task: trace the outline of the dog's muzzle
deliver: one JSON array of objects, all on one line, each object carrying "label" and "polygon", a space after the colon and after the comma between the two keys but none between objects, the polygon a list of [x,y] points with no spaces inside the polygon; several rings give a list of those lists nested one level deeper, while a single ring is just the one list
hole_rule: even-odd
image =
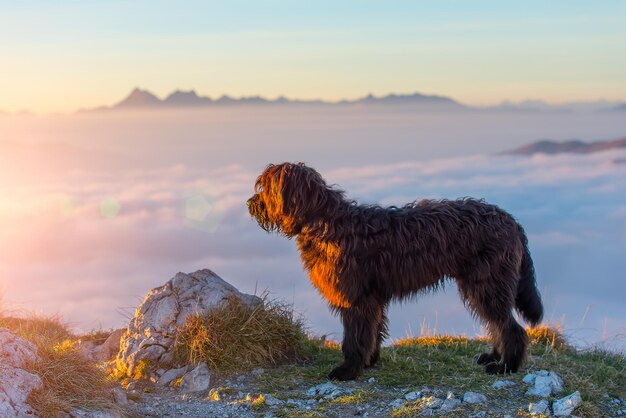
[{"label": "dog's muzzle", "polygon": [[266,215],[263,206],[258,194],[256,194],[246,201],[246,205],[251,216],[256,217],[254,218],[261,219],[266,217]]},{"label": "dog's muzzle", "polygon": [[269,232],[273,230],[276,226],[270,220],[267,213],[265,206],[261,200],[258,194],[256,194],[246,201],[246,205],[251,216],[256,219],[259,225],[265,230]]},{"label": "dog's muzzle", "polygon": [[258,210],[258,195],[255,194],[255,195],[250,198],[246,201],[246,205],[251,215],[255,216],[254,215]]}]

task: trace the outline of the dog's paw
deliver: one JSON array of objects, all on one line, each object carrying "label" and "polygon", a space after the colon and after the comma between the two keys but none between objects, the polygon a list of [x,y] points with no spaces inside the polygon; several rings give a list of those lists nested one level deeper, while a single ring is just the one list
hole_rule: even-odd
[{"label": "dog's paw", "polygon": [[501,359],[493,352],[489,352],[491,353],[483,353],[478,356],[477,361],[476,359],[477,364],[487,364],[497,362]]},{"label": "dog's paw", "polygon": [[328,376],[329,380],[337,380],[341,381],[354,380],[361,372],[360,368],[344,364],[342,364],[332,370]]},{"label": "dog's paw", "polygon": [[492,354],[494,353],[483,353],[476,359],[476,363],[481,364],[487,364],[495,362],[499,360]]},{"label": "dog's paw", "polygon": [[378,361],[380,356],[380,352],[379,351],[375,351],[371,356],[369,360],[365,365],[365,367],[366,369],[375,366],[375,365]]},{"label": "dog's paw", "polygon": [[501,363],[497,362],[492,362],[485,365],[485,372],[488,374],[501,374],[505,373],[505,365]]},{"label": "dog's paw", "polygon": [[485,367],[485,372],[488,374],[508,374],[517,372],[517,368],[513,368],[509,367],[510,366],[505,363],[497,362],[491,362],[493,363],[486,364]]}]

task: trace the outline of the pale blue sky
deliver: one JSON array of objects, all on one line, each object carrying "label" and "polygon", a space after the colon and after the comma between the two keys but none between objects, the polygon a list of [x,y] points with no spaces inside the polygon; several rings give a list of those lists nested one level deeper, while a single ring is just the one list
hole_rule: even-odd
[{"label": "pale blue sky", "polygon": [[599,99],[626,100],[626,1],[537,1],[515,2],[487,1],[376,1],[258,1],[180,1],[30,1],[12,2],[0,0],[0,109],[12,111],[29,109],[40,112],[61,112],[116,102],[137,85],[163,96],[176,88],[193,89],[210,96],[260,94],[272,97],[283,94],[291,97],[332,99],[393,92],[422,92],[448,95],[467,103],[484,104],[538,97],[552,102]]}]

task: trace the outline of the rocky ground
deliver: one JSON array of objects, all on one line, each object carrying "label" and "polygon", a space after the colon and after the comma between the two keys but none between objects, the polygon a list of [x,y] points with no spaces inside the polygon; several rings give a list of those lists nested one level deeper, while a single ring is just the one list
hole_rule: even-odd
[{"label": "rocky ground", "polygon": [[203,382],[197,382],[203,390],[188,392],[180,388],[167,387],[146,382],[133,382],[117,398],[131,416],[166,417],[345,417],[355,416],[378,417],[446,416],[451,417],[576,416],[626,416],[626,398],[618,399],[607,394],[603,401],[605,408],[601,415],[591,415],[585,410],[579,391],[563,397],[563,381],[556,373],[544,370],[505,378],[493,378],[493,382],[483,393],[459,390],[452,387],[414,387],[410,385],[395,387],[380,384],[374,376],[352,382],[337,382],[323,381],[317,385],[296,387],[278,392],[268,391],[265,374],[274,372],[257,369],[250,373],[227,379],[217,379],[213,384],[210,377]]},{"label": "rocky ground", "polygon": [[[568,346],[562,335],[550,327],[529,330],[530,346],[525,369],[515,374],[503,376],[488,375],[474,362],[478,355],[490,348],[486,340],[446,336],[426,336],[404,339],[382,349],[379,363],[353,382],[329,382],[326,377],[329,371],[341,361],[341,352],[337,344],[318,339],[306,339],[306,347],[296,357],[277,367],[257,368],[245,373],[215,369],[210,370],[206,362],[191,361],[195,366],[172,367],[175,357],[175,334],[190,316],[205,314],[227,300],[238,298],[248,307],[264,306],[259,298],[241,293],[208,269],[189,274],[179,273],[164,285],[149,292],[127,328],[107,333],[99,338],[75,338],[68,341],[66,335],[53,341],[68,354],[63,359],[77,359],[73,352],[102,374],[102,393],[106,410],[86,410],[65,390],[50,386],[50,381],[32,373],[32,363],[40,357],[37,350],[49,346],[40,342],[37,348],[29,341],[14,334],[22,328],[13,326],[13,332],[0,326],[0,418],[37,416],[29,402],[29,395],[43,386],[50,393],[64,398],[63,418],[82,417],[106,418],[129,417],[401,417],[430,416],[465,417],[549,416],[612,417],[626,416],[626,362],[623,356],[601,351],[579,352]],[[116,380],[112,389],[104,370]],[[39,331],[22,334],[27,338],[40,335]],[[5,317],[5,327],[17,323]],[[218,340],[225,338],[220,331]],[[57,370],[67,371],[66,365]]]}]

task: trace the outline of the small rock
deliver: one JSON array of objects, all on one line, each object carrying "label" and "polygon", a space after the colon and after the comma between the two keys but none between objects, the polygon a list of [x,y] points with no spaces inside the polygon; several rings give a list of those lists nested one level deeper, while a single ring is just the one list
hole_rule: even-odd
[{"label": "small rock", "polygon": [[304,403],[302,401],[298,400],[291,399],[287,399],[286,403],[289,405],[291,405],[295,406],[300,409],[301,409],[304,407]]},{"label": "small rock", "polygon": [[497,380],[497,381],[493,383],[492,388],[497,389],[502,389],[508,387],[515,386],[515,383],[511,381],[507,380]]},{"label": "small rock", "polygon": [[176,369],[171,369],[166,371],[160,376],[158,380],[158,384],[162,386],[166,386],[178,378],[184,375],[188,371],[188,367],[184,367]]},{"label": "small rock", "polygon": [[265,370],[262,368],[258,368],[251,371],[252,376],[253,375],[258,376],[263,374]]},{"label": "small rock", "polygon": [[320,384],[310,388],[306,393],[307,396],[321,396],[332,399],[350,393],[350,391],[339,387],[331,382],[325,382],[327,383]]},{"label": "small rock", "polygon": [[273,395],[266,394],[268,395],[263,395],[265,400],[265,404],[271,407],[274,406],[279,406],[283,404],[283,401],[272,396]]},{"label": "small rock", "polygon": [[181,384],[181,390],[187,392],[197,392],[206,390],[209,386],[210,382],[210,372],[206,363],[200,363],[197,367],[190,372],[184,375]]},{"label": "small rock", "polygon": [[389,406],[392,408],[399,408],[403,406],[404,405],[404,401],[403,400],[398,398],[391,402],[390,402]]},{"label": "small rock", "polygon": [[422,394],[421,391],[413,391],[405,394],[404,397],[407,401],[411,401],[409,402],[415,401],[420,398]]},{"label": "small rock", "polygon": [[369,377],[371,378],[367,379],[367,382],[369,383],[373,383],[377,380],[373,377]]},{"label": "small rock", "polygon": [[524,376],[523,382],[534,385],[526,391],[526,395],[533,395],[542,397],[546,397],[560,393],[563,389],[563,381],[556,373],[544,370],[541,370]]},{"label": "small rock", "polygon": [[579,390],[570,395],[554,401],[552,405],[553,411],[554,416],[570,416],[574,409],[579,406],[582,400]]},{"label": "small rock", "polygon": [[220,401],[221,398],[219,388],[214,388],[210,390],[206,398],[207,400],[216,401]]},{"label": "small rock", "polygon": [[122,328],[113,331],[105,341],[104,343],[96,347],[93,351],[93,359],[99,362],[103,362],[111,360],[116,357],[120,350],[120,344],[122,336],[126,333],[126,329]]},{"label": "small rock", "polygon": [[528,410],[531,415],[539,415],[548,414],[550,413],[548,400],[543,399],[536,403],[530,403],[528,407]]},{"label": "small rock", "polygon": [[331,399],[335,399],[339,397],[344,395],[346,393],[345,391],[341,389],[336,389],[338,390],[335,390],[325,397]]},{"label": "small rock", "polygon": [[115,387],[112,392],[113,392],[113,396],[116,403],[121,406],[125,406],[128,405],[128,400],[126,392],[121,389],[122,388],[116,387]]},{"label": "small rock", "polygon": [[485,411],[479,411],[479,412],[469,415],[468,418],[485,418],[487,415]]},{"label": "small rock", "polygon": [[441,399],[437,398],[433,396],[430,396],[422,399],[424,399],[423,405],[425,410],[427,408],[432,409],[436,409],[440,408],[443,404],[445,402]]},{"label": "small rock", "polygon": [[465,392],[465,393],[462,398],[463,402],[467,403],[476,404],[485,403],[487,400],[486,396],[482,394],[473,392]]},{"label": "small rock", "polygon": [[446,413],[451,411],[461,404],[461,400],[455,398],[453,393],[449,392],[448,393],[448,394],[442,405],[440,407],[438,412],[442,413]]}]

